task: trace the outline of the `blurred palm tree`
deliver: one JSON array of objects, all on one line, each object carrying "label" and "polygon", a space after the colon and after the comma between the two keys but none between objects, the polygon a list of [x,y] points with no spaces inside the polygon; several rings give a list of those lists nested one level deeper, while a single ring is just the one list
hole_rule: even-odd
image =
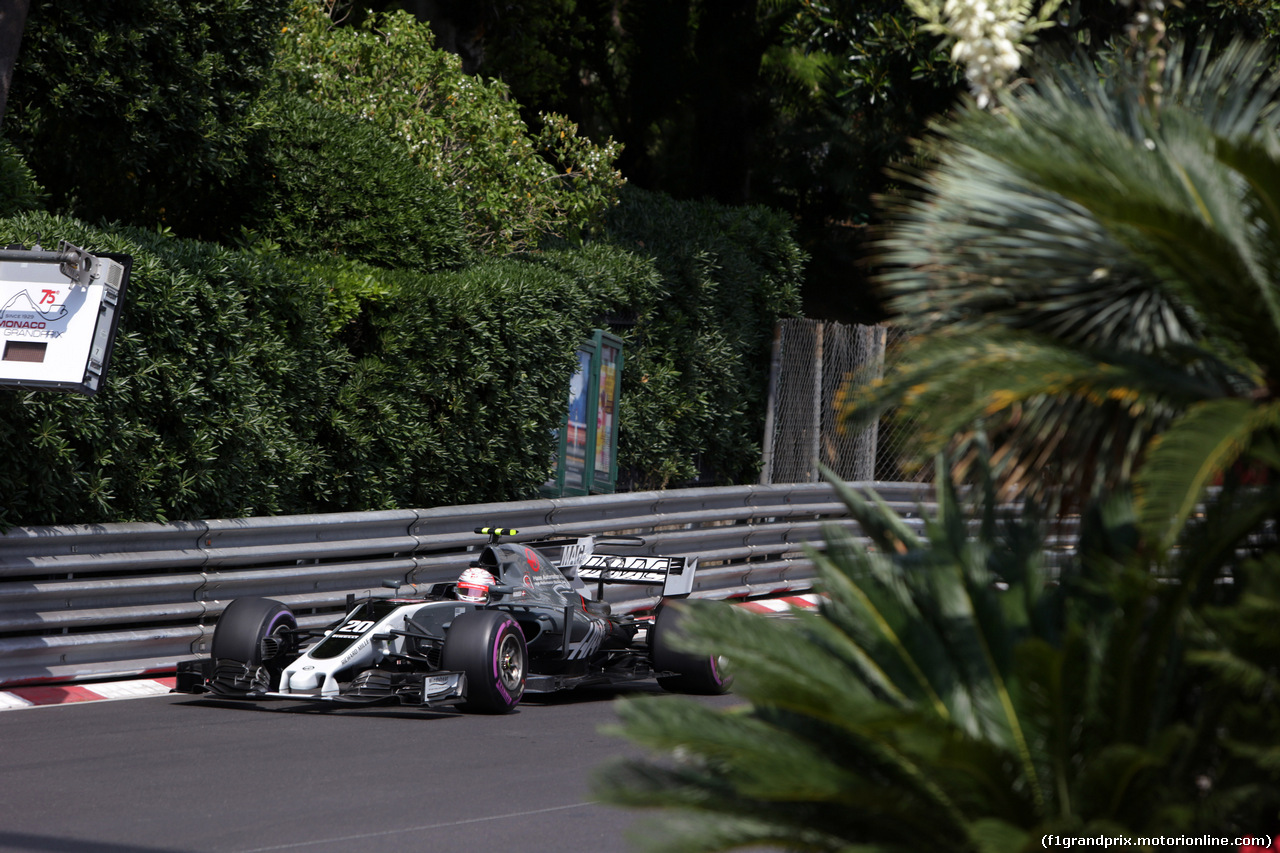
[{"label": "blurred palm tree", "polygon": [[848,393],[850,421],[869,420],[895,406],[916,422],[924,455],[984,430],[994,438],[993,464],[1005,492],[1077,506],[1137,481],[1142,527],[1153,544],[1172,545],[1213,484],[1256,488],[1249,516],[1255,521],[1274,516],[1279,506],[1274,474],[1280,468],[1280,84],[1268,49],[1237,41],[1225,47],[1171,48],[1159,78],[1152,78],[1150,64],[1077,58],[1045,62],[991,112],[966,105],[921,145],[933,166],[908,178],[915,190],[890,205],[890,225],[880,245],[881,278],[895,315],[916,336],[882,382]]},{"label": "blurred palm tree", "polygon": [[[624,735],[658,752],[656,757],[618,762],[601,775],[606,798],[618,804],[676,809],[663,834],[648,834],[653,850],[692,852],[768,845],[815,851],[1005,853],[1041,849],[1042,836],[1164,836],[1204,832],[1245,834],[1280,807],[1275,760],[1280,726],[1252,698],[1278,686],[1265,660],[1241,658],[1223,640],[1267,618],[1261,603],[1249,626],[1218,612],[1215,631],[1199,618],[1201,593],[1212,594],[1212,582],[1159,583],[1138,561],[1131,507],[1119,499],[1087,517],[1079,563],[1050,572],[1034,520],[999,518],[994,488],[978,489],[973,507],[964,506],[952,484],[939,492],[937,517],[914,529],[882,503],[840,487],[846,506],[874,547],[863,547],[844,527],[829,526],[825,554],[814,554],[824,598],[819,612],[771,620],[722,605],[703,603],[687,625],[696,646],[722,654],[735,674],[735,692],[749,704],[725,711],[684,699],[656,697],[619,704]],[[1215,690],[1219,675],[1231,671],[1237,691]]]},{"label": "blurred palm tree", "polygon": [[[612,802],[681,809],[686,816],[654,848],[703,852],[756,845],[863,853],[935,849],[996,853],[1041,849],[1043,836],[1247,834],[1280,806],[1280,719],[1269,711],[1280,683],[1280,563],[1274,532],[1280,497],[1280,85],[1267,50],[1237,42],[1220,49],[1172,49],[1155,64],[1147,50],[1131,61],[1057,60],[1003,96],[994,112],[965,106],[921,146],[931,165],[893,205],[880,260],[893,309],[916,336],[882,381],[848,393],[850,420],[874,418],[896,406],[917,423],[922,450],[951,449],[939,471],[939,516],[915,529],[880,503],[839,487],[870,548],[840,528],[828,527],[826,553],[814,555],[825,599],[818,613],[767,622],[725,606],[697,605],[688,626],[694,648],[725,656],[745,705],[728,711],[659,698],[622,705],[623,732],[659,755],[620,763],[602,778]],[[1050,572],[1034,518],[999,519],[997,508],[1011,494],[1055,508],[1082,507],[1079,548]],[[961,504],[960,479],[973,483],[969,508]]]}]

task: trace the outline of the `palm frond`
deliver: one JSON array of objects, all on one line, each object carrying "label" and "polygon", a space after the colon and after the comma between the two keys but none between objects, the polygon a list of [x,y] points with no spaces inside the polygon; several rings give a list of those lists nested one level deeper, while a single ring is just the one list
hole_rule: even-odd
[{"label": "palm frond", "polygon": [[[1161,288],[1149,270],[1086,207],[1043,188],[995,155],[1010,144],[1007,127],[994,138],[954,139],[959,130],[952,128],[939,145],[938,169],[922,177],[929,194],[892,205],[887,213],[891,228],[878,245],[878,260],[888,267],[882,277],[892,312],[910,327],[934,329],[957,324],[1001,325],[1056,333],[1066,342],[1147,351],[1192,339],[1199,334],[1197,318]],[[990,124],[992,117],[974,117],[976,126]]]},{"label": "palm frond", "polygon": [[[621,732],[657,755],[613,764],[600,778],[608,801],[683,812],[654,849],[705,851],[774,844],[805,850],[919,850],[941,845],[967,853],[1009,853],[1034,847],[1042,834],[1152,834],[1249,812],[1275,784],[1275,720],[1260,702],[1223,702],[1213,685],[1275,690],[1274,655],[1280,648],[1280,556],[1251,563],[1239,574],[1248,607],[1206,611],[1196,599],[1195,572],[1178,571],[1167,584],[1136,562],[1131,505],[1119,498],[1089,523],[1088,564],[1062,571],[1058,584],[1046,584],[1033,531],[1016,531],[1027,519],[993,517],[994,492],[981,483],[973,490],[941,485],[938,518],[925,518],[922,531],[878,516],[892,510],[872,496],[844,490],[861,523],[889,547],[862,548],[847,526],[827,525],[827,549],[812,552],[825,598],[818,612],[773,621],[715,603],[690,602],[686,630],[691,649],[722,654],[733,669],[744,705],[723,710],[682,699],[651,697],[620,704]],[[1261,656],[1233,645],[1241,635],[1262,637]],[[1199,775],[1211,780],[1207,797],[1194,782]],[[982,443],[974,443],[980,469]]]},{"label": "palm frond", "polygon": [[1273,135],[1280,132],[1280,112],[1277,108],[1277,97],[1280,93],[1280,71],[1275,68],[1273,47],[1266,43],[1236,40],[1223,44],[1175,44],[1166,65],[1163,84],[1167,92],[1174,93],[1180,107],[1196,114],[1217,135],[1231,138],[1252,135]]},{"label": "palm frond", "polygon": [[1247,453],[1251,438],[1264,430],[1280,428],[1280,403],[1259,405],[1250,400],[1229,398],[1202,402],[1193,406],[1152,442],[1147,462],[1137,479],[1141,525],[1163,547],[1171,546],[1215,477]]},{"label": "palm frond", "polygon": [[[1146,443],[1187,406],[1204,399],[1233,395],[1247,380],[1209,352],[1187,346],[1159,357],[1136,353],[1082,349],[1030,332],[993,331],[933,333],[914,347],[910,357],[892,365],[881,382],[845,390],[845,415],[853,424],[867,420],[895,404],[900,417],[912,424],[919,454],[947,449],[960,437],[975,436],[978,423],[991,442],[993,467],[1008,496],[1020,494],[1038,500],[1048,489],[1070,484],[1084,497],[1097,490],[1114,490],[1131,476]],[[955,458],[962,466],[970,458],[964,454]]]},{"label": "palm frond", "polygon": [[[1252,228],[1241,192],[1250,183],[1214,154],[1221,140],[1199,115],[1182,106],[1170,106],[1157,116],[1142,115],[1136,104],[1122,108],[1121,93],[1104,90],[1091,99],[1067,96],[1053,71],[1038,79],[1034,95],[1008,100],[1009,118],[973,116],[945,128],[942,174],[930,176],[936,195],[948,202],[932,218],[951,220],[956,205],[982,204],[991,219],[964,217],[962,230],[981,231],[998,222],[1006,226],[999,234],[976,235],[986,247],[1024,243],[1035,252],[1044,236],[1064,227],[1052,221],[1042,221],[1055,205],[1070,213],[1067,224],[1082,235],[1063,243],[1057,252],[1059,260],[1086,266],[1091,257],[1102,259],[1091,272],[1065,269],[1075,281],[1112,278],[1126,289],[1165,293],[1164,300],[1186,303],[1181,316],[1202,313],[1201,322],[1227,312],[1241,323],[1235,334],[1260,325],[1274,329],[1279,318],[1268,290],[1265,246],[1256,245],[1258,235],[1267,232]],[[968,249],[1004,287],[1020,279],[1012,251],[992,256]],[[1224,281],[1246,283],[1222,307]],[[934,253],[944,259],[956,254],[945,241]],[[1119,256],[1122,276],[1116,278],[1108,258]],[[1002,189],[998,196],[982,189],[985,182]],[[1244,299],[1244,312],[1229,303]],[[1141,347],[1147,342],[1138,338],[1127,345]],[[1031,255],[1032,268],[1040,266],[1036,254]],[[1256,311],[1259,297],[1268,311]],[[958,181],[949,170],[962,172]]]},{"label": "palm frond", "polygon": [[[863,535],[871,539],[875,545],[887,553],[905,553],[920,546],[919,539],[912,530],[883,500],[874,490],[868,490],[865,497],[834,474],[832,470],[820,464],[820,471],[829,482],[858,525]],[[840,537],[839,531],[832,531],[834,537]]]},{"label": "palm frond", "polygon": [[[890,541],[899,546],[894,560],[874,563],[878,571],[867,572],[874,562],[847,559],[850,551],[842,548],[834,559],[814,555],[833,610],[844,609],[854,618],[839,620],[883,670],[909,672],[914,695],[927,697],[945,719],[975,739],[989,742],[1018,756],[1034,802],[1041,808],[1044,800],[1027,741],[1006,680],[1012,666],[1012,641],[1016,634],[1008,630],[1007,605],[995,590],[985,548],[971,540],[967,520],[969,515],[953,484],[944,483],[939,489],[938,518],[925,520],[928,543],[911,536],[912,547],[903,547],[901,537]],[[875,509],[857,493],[842,489],[850,511],[863,528],[883,529],[891,525],[881,516],[893,514],[882,502]],[[1032,620],[1023,613],[1015,622],[1026,627]]]},{"label": "palm frond", "polygon": [[[886,295],[898,322],[920,333],[887,377],[866,392],[845,395],[867,418],[897,406],[918,425],[921,456],[977,434],[975,424],[992,436],[996,472],[1009,493],[1084,496],[1123,487],[1140,467],[1150,439],[1191,406],[1221,398],[1271,399],[1280,379],[1280,181],[1280,75],[1272,71],[1269,48],[1236,42],[1211,49],[1172,48],[1158,108],[1142,97],[1141,70],[1119,62],[1100,70],[1091,60],[1052,57],[1036,69],[1034,82],[1005,96],[997,113],[964,107],[923,144],[932,170],[903,177],[911,189],[887,208],[888,227],[878,246]],[[1182,525],[1176,509],[1172,531]]]}]

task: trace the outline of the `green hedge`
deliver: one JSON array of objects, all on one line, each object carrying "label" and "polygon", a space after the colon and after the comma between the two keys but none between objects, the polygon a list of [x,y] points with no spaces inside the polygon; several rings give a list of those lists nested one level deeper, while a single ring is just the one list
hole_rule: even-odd
[{"label": "green hedge", "polygon": [[647,263],[601,246],[576,253],[555,253],[537,258],[490,260],[460,272],[417,277],[396,276],[394,294],[367,307],[363,334],[376,339],[376,353],[359,362],[335,409],[335,422],[341,425],[343,465],[335,492],[339,505],[369,507],[444,505],[535,497],[548,472],[553,430],[563,417],[576,346],[588,336],[598,316],[616,304],[652,302],[657,281]]},{"label": "green hedge", "polygon": [[425,274],[340,263],[308,263],[266,251],[234,250],[128,227],[110,232],[46,214],[26,214],[0,221],[0,241],[30,243],[37,237],[67,239],[90,250],[129,253],[135,261],[110,374],[97,397],[0,389],[0,488],[8,497],[0,511],[0,525],[171,519],[367,509],[508,500],[535,496],[547,473],[552,430],[561,417],[575,348],[612,301],[651,301],[656,278],[646,262],[600,246],[585,250],[577,257],[487,261],[461,272]]},{"label": "green hedge", "polygon": [[38,182],[33,172],[9,140],[0,140],[0,217],[10,216],[25,211],[43,209],[47,200],[46,194]]},{"label": "green hedge", "polygon": [[4,120],[6,134],[24,152],[41,183],[49,190],[54,208],[91,220],[110,218],[150,228],[161,223],[186,236],[216,237],[236,233],[243,202],[243,183],[257,130],[254,108],[263,89],[273,81],[273,56],[292,0],[255,0],[251,2],[173,2],[169,0],[31,0]]},{"label": "green hedge", "polygon": [[66,240],[91,250],[128,253],[135,261],[106,387],[94,397],[0,389],[0,489],[7,497],[0,509],[0,523],[35,524],[238,516],[294,511],[324,491],[332,459],[319,441],[328,405],[345,383],[349,356],[331,342],[324,284],[293,276],[272,258],[134,229],[106,231],[44,214],[26,214],[0,221],[0,243]]},{"label": "green hedge", "polygon": [[620,413],[620,475],[631,488],[659,488],[698,480],[723,484],[754,482],[759,471],[773,329],[778,318],[798,315],[805,255],[794,240],[790,221],[782,213],[761,207],[731,207],[712,202],[682,201],[628,187],[610,218],[606,233],[611,244],[651,259],[661,277],[664,296],[649,314],[639,316],[630,336],[636,358],[628,355]]},{"label": "green hedge", "polygon": [[39,212],[0,219],[0,242],[66,239],[91,250],[128,253],[136,259],[109,377],[96,398],[0,389],[0,487],[9,498],[0,509],[0,525],[175,519],[458,504],[534,497],[547,476],[553,430],[563,416],[576,347],[595,327],[612,320],[627,342],[619,456],[634,485],[681,484],[710,469],[724,482],[752,478],[758,462],[769,336],[776,314],[793,310],[798,256],[784,222],[771,215],[635,195],[623,206],[615,238],[632,249],[600,243],[483,261],[459,271],[383,270],[345,260],[291,258],[265,247],[231,249],[134,228],[101,229]]},{"label": "green hedge", "polygon": [[378,266],[426,270],[460,266],[467,258],[463,220],[455,195],[412,161],[404,146],[367,121],[340,113],[284,92],[270,107],[263,110],[263,125],[270,143],[257,189],[241,224],[294,255],[329,254]]}]

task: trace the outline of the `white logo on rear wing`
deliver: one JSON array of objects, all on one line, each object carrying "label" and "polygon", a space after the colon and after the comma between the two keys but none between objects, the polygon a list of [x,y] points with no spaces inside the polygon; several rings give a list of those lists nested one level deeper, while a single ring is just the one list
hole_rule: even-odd
[{"label": "white logo on rear wing", "polygon": [[560,558],[556,565],[570,582],[571,588],[586,598],[591,598],[591,592],[586,588],[578,569],[593,552],[594,544],[594,537],[589,536],[579,538],[574,544],[562,546]]},{"label": "white logo on rear wing", "polygon": [[594,543],[594,537],[582,537],[572,544],[563,546],[557,566],[564,574],[570,578],[574,577],[579,566],[593,553]]},{"label": "white logo on rear wing", "polygon": [[579,567],[578,573],[582,580],[591,583],[613,583],[664,586],[663,596],[687,595],[691,591],[698,558],[645,556],[633,556],[627,557],[597,554],[590,554]]}]

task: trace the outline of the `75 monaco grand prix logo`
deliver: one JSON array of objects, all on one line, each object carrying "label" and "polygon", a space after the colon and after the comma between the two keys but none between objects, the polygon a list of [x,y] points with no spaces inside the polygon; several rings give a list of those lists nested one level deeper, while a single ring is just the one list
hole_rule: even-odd
[{"label": "75 monaco grand prix logo", "polygon": [[39,288],[34,298],[30,290],[17,291],[0,309],[0,330],[8,337],[29,337],[56,338],[62,334],[61,330],[50,329],[49,325],[62,320],[68,313],[66,306],[57,300],[61,290],[50,288]]}]

